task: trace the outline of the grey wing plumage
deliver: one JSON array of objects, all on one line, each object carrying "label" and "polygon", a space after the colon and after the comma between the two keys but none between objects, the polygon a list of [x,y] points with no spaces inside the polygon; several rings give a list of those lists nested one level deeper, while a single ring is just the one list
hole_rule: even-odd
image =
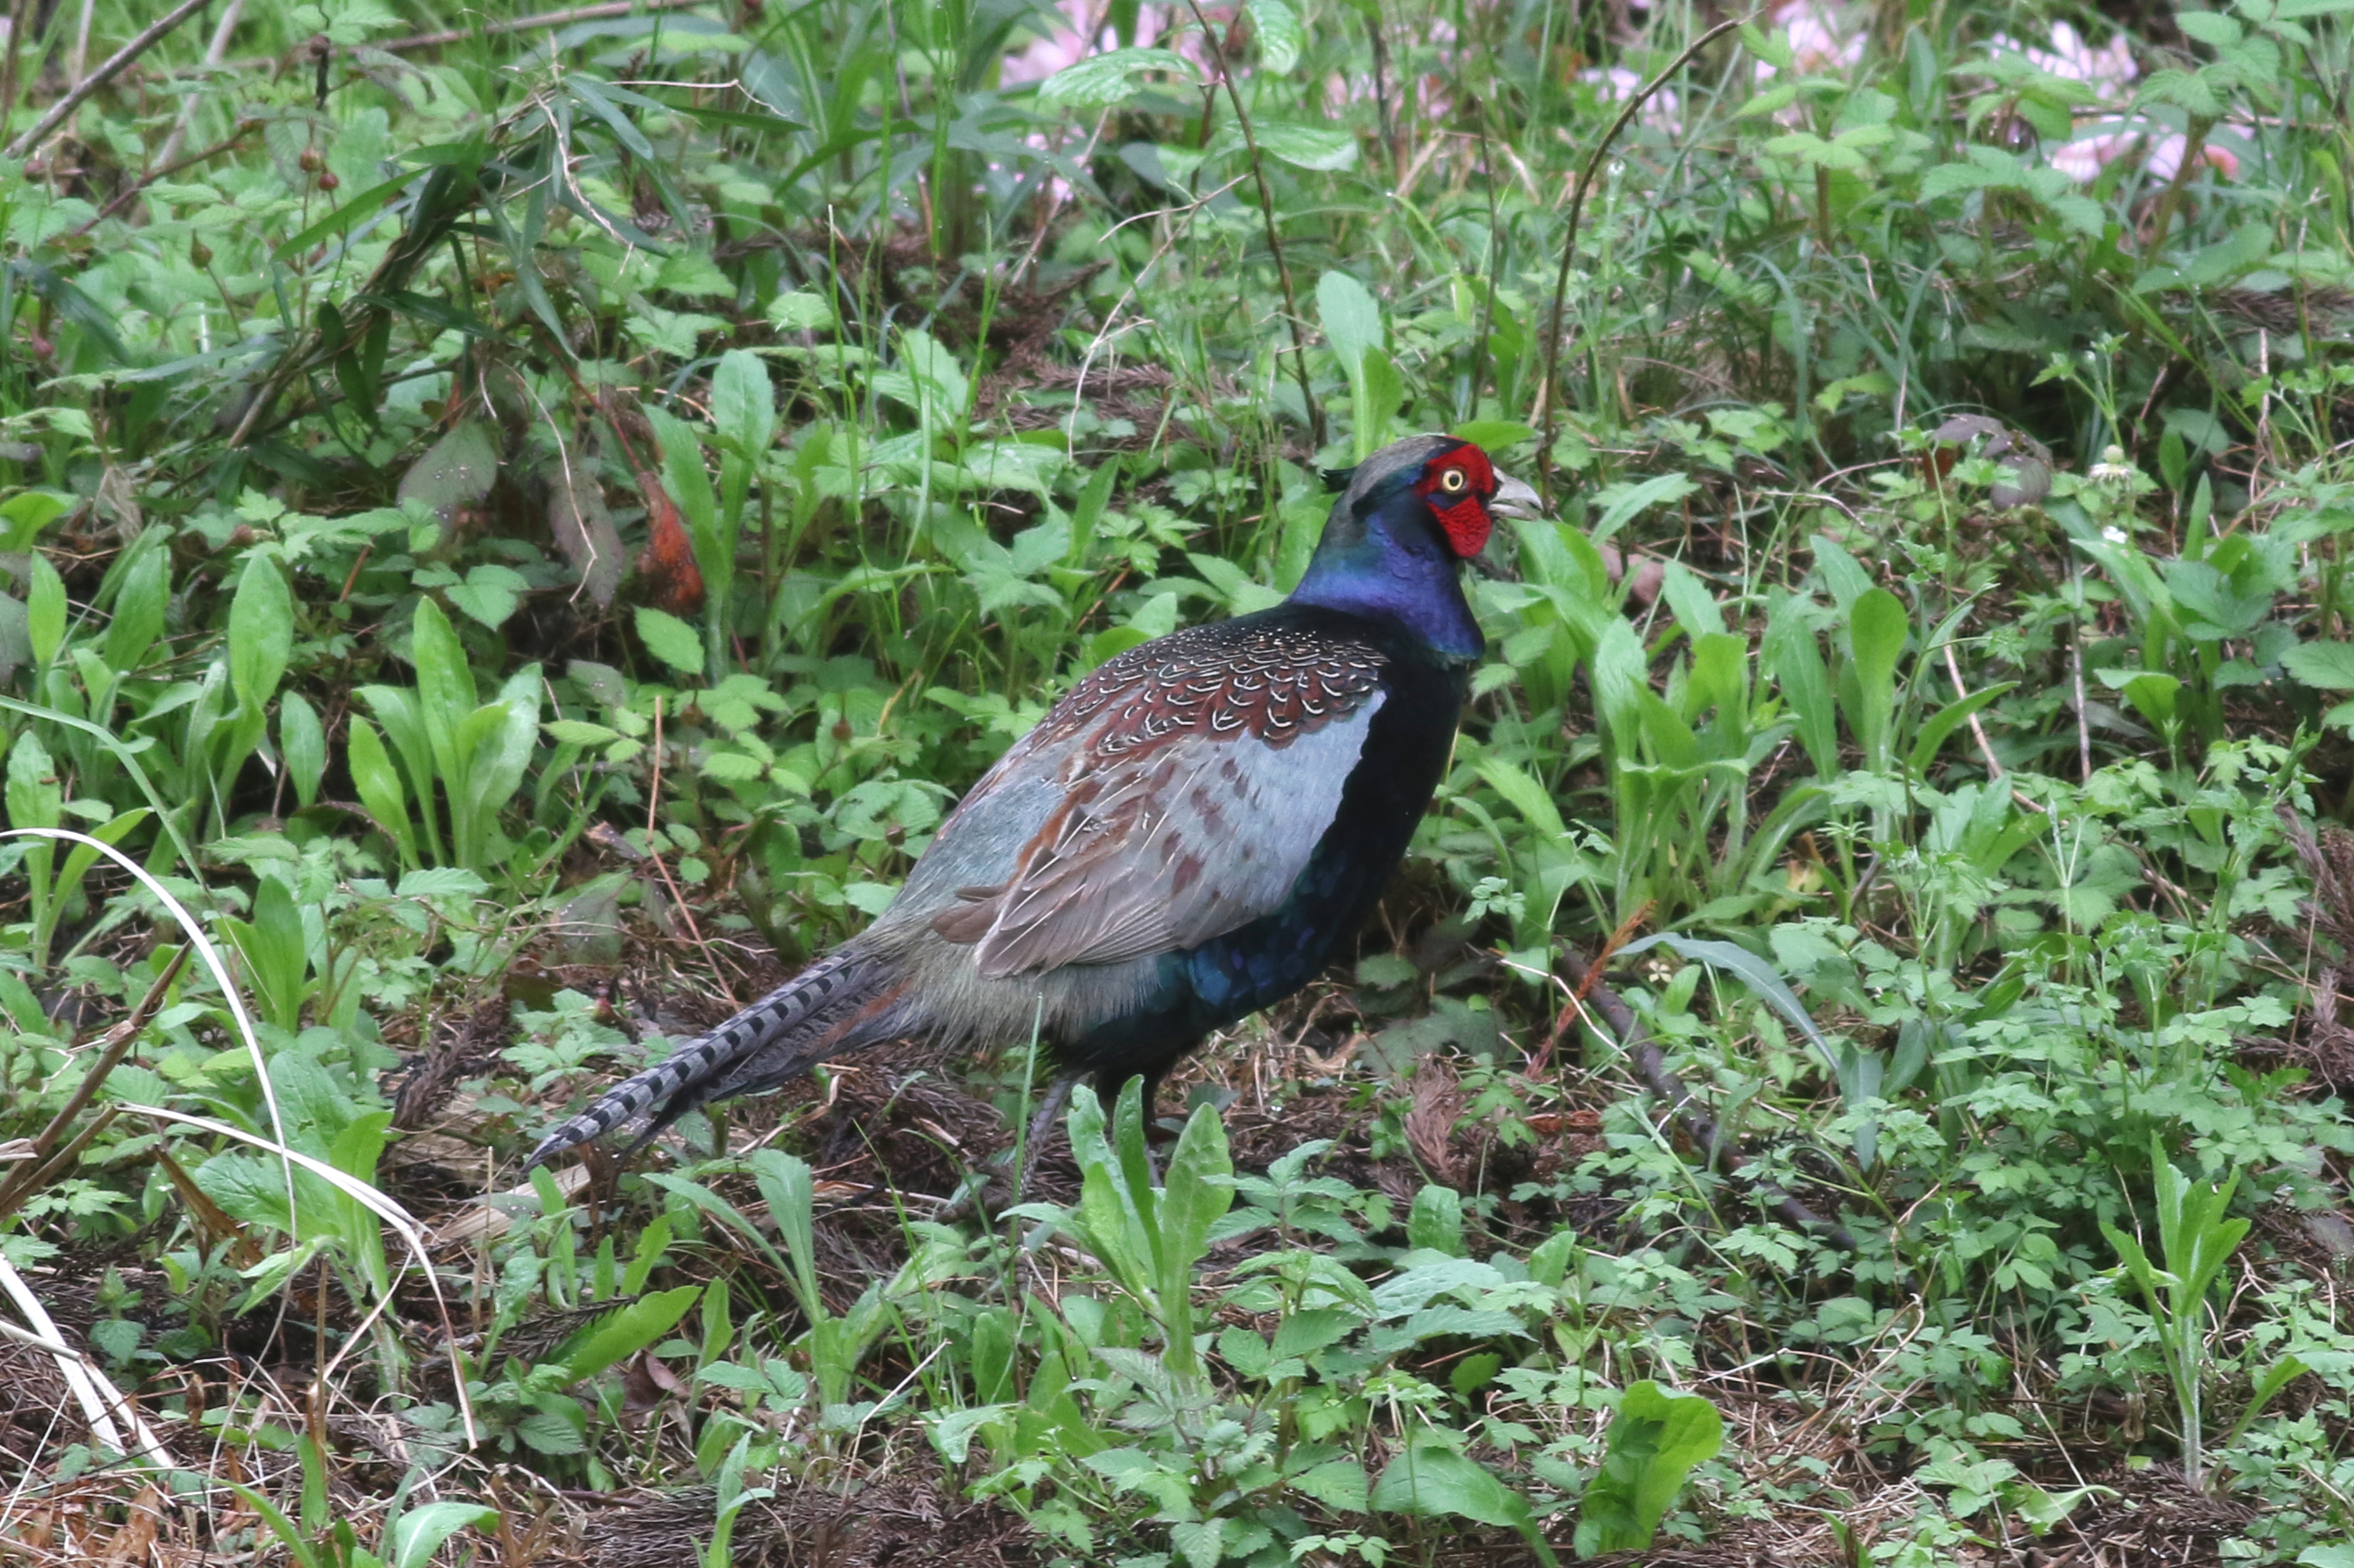
[{"label": "grey wing plumage", "polygon": [[1381,656],[1360,644],[1304,643],[1288,629],[1229,622],[1148,644],[1108,664],[1067,698],[977,787],[943,827],[901,898],[948,942],[970,948],[980,977],[999,980],[1189,948],[1270,912],[1284,903],[1331,820],[1384,698]]},{"label": "grey wing plumage", "polygon": [[620,1131],[631,1136],[622,1154],[642,1146],[681,1116],[708,1102],[775,1086],[834,1053],[869,1043],[886,1029],[896,993],[886,966],[852,947],[822,960],[707,1033],[679,1046],[670,1056],[631,1076],[546,1135],[525,1161],[528,1170],[569,1149]]}]

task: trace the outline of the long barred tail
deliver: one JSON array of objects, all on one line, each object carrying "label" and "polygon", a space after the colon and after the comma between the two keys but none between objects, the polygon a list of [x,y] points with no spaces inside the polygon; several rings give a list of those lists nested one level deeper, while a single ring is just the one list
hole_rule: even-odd
[{"label": "long barred tail", "polygon": [[619,1131],[630,1135],[621,1155],[642,1147],[683,1115],[710,1101],[775,1087],[830,1055],[889,1036],[900,989],[889,965],[852,948],[827,957],[706,1033],[679,1046],[669,1057],[619,1084],[584,1110],[550,1131],[531,1153],[526,1171],[572,1148]]}]

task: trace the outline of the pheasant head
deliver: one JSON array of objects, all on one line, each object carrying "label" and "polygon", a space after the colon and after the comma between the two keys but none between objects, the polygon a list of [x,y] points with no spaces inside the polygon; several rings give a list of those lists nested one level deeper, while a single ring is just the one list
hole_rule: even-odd
[{"label": "pheasant head", "polygon": [[1305,577],[1291,597],[1295,602],[1323,606],[1399,624],[1439,655],[1474,661],[1485,645],[1461,588],[1457,567],[1485,549],[1498,514],[1532,514],[1537,498],[1529,485],[1498,474],[1484,450],[1471,443],[1438,434],[1402,439],[1376,452],[1348,473]]}]

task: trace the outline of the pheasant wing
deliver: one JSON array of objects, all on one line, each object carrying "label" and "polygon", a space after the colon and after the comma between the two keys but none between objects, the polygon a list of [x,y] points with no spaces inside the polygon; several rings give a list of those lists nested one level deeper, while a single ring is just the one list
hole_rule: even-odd
[{"label": "pheasant wing", "polygon": [[1158,951],[1189,948],[1272,912],[1287,899],[1333,817],[1383,696],[1384,653],[1368,643],[1247,617],[1148,644],[1105,664],[1072,693],[982,781],[943,828],[934,853],[952,842],[962,826],[992,819],[991,800],[1051,779],[1057,793],[997,885],[960,888],[957,905],[934,916],[933,929],[951,941],[973,945],[979,972],[991,979],[1035,974],[1070,964],[1112,964]]}]

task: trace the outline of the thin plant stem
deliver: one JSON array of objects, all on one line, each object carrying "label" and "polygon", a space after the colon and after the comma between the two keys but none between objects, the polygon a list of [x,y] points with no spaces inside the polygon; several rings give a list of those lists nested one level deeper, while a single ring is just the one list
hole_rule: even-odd
[{"label": "thin plant stem", "polygon": [[1574,188],[1548,322],[1544,372],[1538,390],[1540,440],[1538,454],[1539,487],[1549,505],[1553,500],[1551,456],[1558,415],[1556,389],[1566,291],[1586,195],[1611,145],[1641,106],[1707,46],[1724,34],[1755,19],[1752,16],[1723,20],[1690,42],[1676,58],[1629,98],[1591,153]]},{"label": "thin plant stem", "polygon": [[1326,421],[1310,387],[1297,295],[1278,228],[1272,194],[1264,172],[1264,162],[1247,111],[1240,97],[1217,37],[1196,0],[1188,0],[1189,8],[1202,28],[1205,44],[1243,136],[1258,196],[1267,235],[1285,302],[1287,323],[1297,380],[1310,422],[1313,444],[1320,450],[1327,440]]},{"label": "thin plant stem", "polygon": [[144,29],[69,91],[31,129],[0,151],[0,158],[16,159],[26,155],[68,119],[83,103],[186,19],[208,4],[210,0],[182,0],[181,4]]}]

